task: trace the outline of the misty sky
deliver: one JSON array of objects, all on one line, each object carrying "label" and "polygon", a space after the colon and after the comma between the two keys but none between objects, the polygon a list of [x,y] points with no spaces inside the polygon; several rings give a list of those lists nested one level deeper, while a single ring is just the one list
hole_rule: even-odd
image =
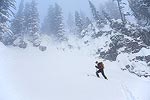
[{"label": "misty sky", "polygon": [[[49,7],[49,5],[54,4],[56,1],[62,8],[65,19],[68,17],[68,13],[70,12],[74,14],[74,11],[81,11],[85,12],[85,13],[88,17],[90,13],[89,3],[88,5],[88,0],[37,0],[38,4],[38,8],[40,16],[41,21],[42,23],[43,18],[46,16],[47,10]],[[100,3],[103,3],[108,0],[90,0],[98,7]],[[21,0],[16,0],[17,6],[17,8]],[[26,2],[30,1],[32,0],[23,0]]]}]

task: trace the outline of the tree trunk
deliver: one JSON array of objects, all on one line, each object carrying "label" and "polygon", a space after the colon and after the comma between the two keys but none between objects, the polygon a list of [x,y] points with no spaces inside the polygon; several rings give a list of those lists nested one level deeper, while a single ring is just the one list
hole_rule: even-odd
[{"label": "tree trunk", "polygon": [[120,14],[121,19],[123,23],[124,24],[125,24],[123,15],[121,9],[120,2],[121,1],[117,0],[117,2]]}]

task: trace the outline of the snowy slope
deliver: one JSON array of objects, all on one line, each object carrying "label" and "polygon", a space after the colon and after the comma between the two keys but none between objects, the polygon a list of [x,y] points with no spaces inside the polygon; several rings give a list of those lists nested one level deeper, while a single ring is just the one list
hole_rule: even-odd
[{"label": "snowy slope", "polygon": [[[71,49],[77,49],[83,52],[83,53],[92,55],[98,58],[102,58],[106,60],[117,62],[122,70],[126,70],[131,73],[133,73],[138,76],[141,77],[149,77],[150,75],[150,46],[146,45],[144,41],[146,39],[140,39],[145,36],[139,35],[138,37],[137,34],[141,34],[138,30],[139,26],[133,25],[128,23],[124,28],[122,29],[127,31],[122,31],[121,32],[122,28],[116,29],[109,26],[111,25],[107,24],[103,26],[105,27],[100,28],[99,30],[93,22],[93,25],[89,25],[89,27],[81,32],[85,36],[81,39],[76,38],[72,38],[72,36],[68,37],[69,39],[68,43],[68,47]],[[114,25],[119,27],[120,25],[120,20],[114,20]],[[66,48],[66,45],[63,47]]]},{"label": "snowy slope", "polygon": [[102,77],[99,79],[95,77],[95,72],[94,63],[97,59],[92,56],[82,52],[86,50],[79,49],[81,50],[75,49],[70,50],[68,49],[64,50],[59,48],[61,47],[55,45],[49,44],[47,51],[43,52],[39,51],[37,48],[31,47],[26,48],[28,49],[23,49],[7,47],[0,43],[0,74],[0,100],[102,100],[150,100],[149,92],[150,92],[150,79],[140,78],[127,72],[123,72],[120,68],[120,66],[118,63],[114,62],[105,61],[105,72],[109,80],[106,80]]}]

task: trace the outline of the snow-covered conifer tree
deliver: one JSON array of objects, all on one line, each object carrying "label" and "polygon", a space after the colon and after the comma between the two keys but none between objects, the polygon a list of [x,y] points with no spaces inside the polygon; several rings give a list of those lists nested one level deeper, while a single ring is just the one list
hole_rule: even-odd
[{"label": "snow-covered conifer tree", "polygon": [[123,11],[124,6],[122,5],[126,3],[122,2],[124,0],[113,0],[117,2],[119,13],[120,11],[120,17],[122,21],[122,22],[125,26],[126,22],[126,20],[125,15]]},{"label": "snow-covered conifer tree", "polygon": [[102,25],[100,24],[105,23],[105,21],[101,16],[99,11],[97,11],[96,7],[94,5],[90,0],[89,3],[93,17],[96,22],[98,27],[100,28]]},{"label": "snow-covered conifer tree", "polygon": [[70,13],[69,12],[67,22],[67,26],[72,33],[74,30],[75,25],[74,16]]},{"label": "snow-covered conifer tree", "polygon": [[48,11],[47,15],[44,20],[42,26],[42,32],[48,34],[48,35],[52,35],[54,32],[54,9],[53,5],[50,5]]},{"label": "snow-covered conifer tree", "polygon": [[142,24],[146,25],[150,25],[150,1],[148,0],[129,0],[129,4],[131,9],[132,10],[134,15],[139,22],[139,24],[144,25]]},{"label": "snow-covered conifer tree", "polygon": [[107,12],[109,16],[113,19],[120,19],[120,14],[116,3],[111,0],[110,0],[106,2],[105,5],[105,9],[102,10],[105,10],[106,14]]},{"label": "snow-covered conifer tree", "polygon": [[80,34],[83,29],[83,22],[80,15],[78,11],[76,11],[75,14],[75,24],[77,29],[76,29],[79,36],[80,36]]},{"label": "snow-covered conifer tree", "polygon": [[64,30],[63,27],[63,23],[62,10],[60,6],[56,3],[55,4],[55,8],[54,12],[55,10],[54,17],[54,32],[55,36],[59,39],[63,38],[64,33],[63,35]]},{"label": "snow-covered conifer tree", "polygon": [[23,33],[24,28],[23,24],[24,26],[24,16],[23,12],[24,8],[24,0],[21,0],[21,1],[17,14],[16,14],[14,19],[12,21],[11,25],[11,29],[13,33],[15,39],[19,38],[17,37],[22,38],[23,41],[23,37],[24,31]]},{"label": "snow-covered conifer tree", "polygon": [[82,21],[83,27],[83,29],[87,28],[87,26],[91,23],[89,17],[87,17],[85,13],[81,11],[80,12],[80,16]]},{"label": "snow-covered conifer tree", "polygon": [[90,21],[89,17],[86,17],[84,24],[85,24],[84,27],[87,28],[89,24],[90,26],[91,23],[91,19]]},{"label": "snow-covered conifer tree", "polygon": [[33,44],[35,46],[39,46],[40,44],[40,38],[39,40],[40,36],[39,31],[40,27],[39,22],[39,15],[37,7],[37,4],[35,0],[33,0],[29,3],[26,3],[25,9],[24,12],[25,24],[24,22],[25,31],[25,35],[29,37],[27,38],[31,38],[29,39]]},{"label": "snow-covered conifer tree", "polygon": [[24,12],[23,11],[24,15],[24,21],[25,19],[24,25],[25,29],[24,27],[25,35],[25,36],[30,33],[28,32],[29,28],[29,24],[31,21],[31,5],[28,1],[25,5]]},{"label": "snow-covered conifer tree", "polygon": [[64,30],[63,21],[62,10],[60,6],[56,3],[55,2],[55,6],[51,5],[49,6],[48,13],[44,20],[44,22],[42,26],[42,31],[47,34],[53,37],[54,38],[55,38],[59,41],[64,40]]},{"label": "snow-covered conifer tree", "polygon": [[16,9],[15,8],[15,0],[0,0],[0,41],[2,42],[6,45],[11,44],[13,40],[12,37],[12,33],[9,27],[10,18],[13,14],[12,8]]}]

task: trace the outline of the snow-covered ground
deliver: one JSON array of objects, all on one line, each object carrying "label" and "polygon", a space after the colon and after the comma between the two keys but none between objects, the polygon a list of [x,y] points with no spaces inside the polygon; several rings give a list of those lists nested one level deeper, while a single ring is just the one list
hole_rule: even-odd
[{"label": "snow-covered ground", "polygon": [[[105,80],[101,75],[100,79],[95,76],[95,63],[94,63],[97,59],[91,55],[87,55],[87,49],[83,50],[73,49],[72,50],[66,49],[64,50],[52,45],[53,44],[49,45],[46,51],[42,52],[36,48],[32,47],[29,47],[25,49],[14,48],[10,47],[5,47],[1,42],[0,45],[0,100],[150,100],[150,79],[141,77],[140,78],[133,74],[131,74],[126,71],[121,71],[119,63],[115,62],[104,61],[105,69],[105,73],[109,80]],[[100,58],[99,61],[103,61]]]}]

